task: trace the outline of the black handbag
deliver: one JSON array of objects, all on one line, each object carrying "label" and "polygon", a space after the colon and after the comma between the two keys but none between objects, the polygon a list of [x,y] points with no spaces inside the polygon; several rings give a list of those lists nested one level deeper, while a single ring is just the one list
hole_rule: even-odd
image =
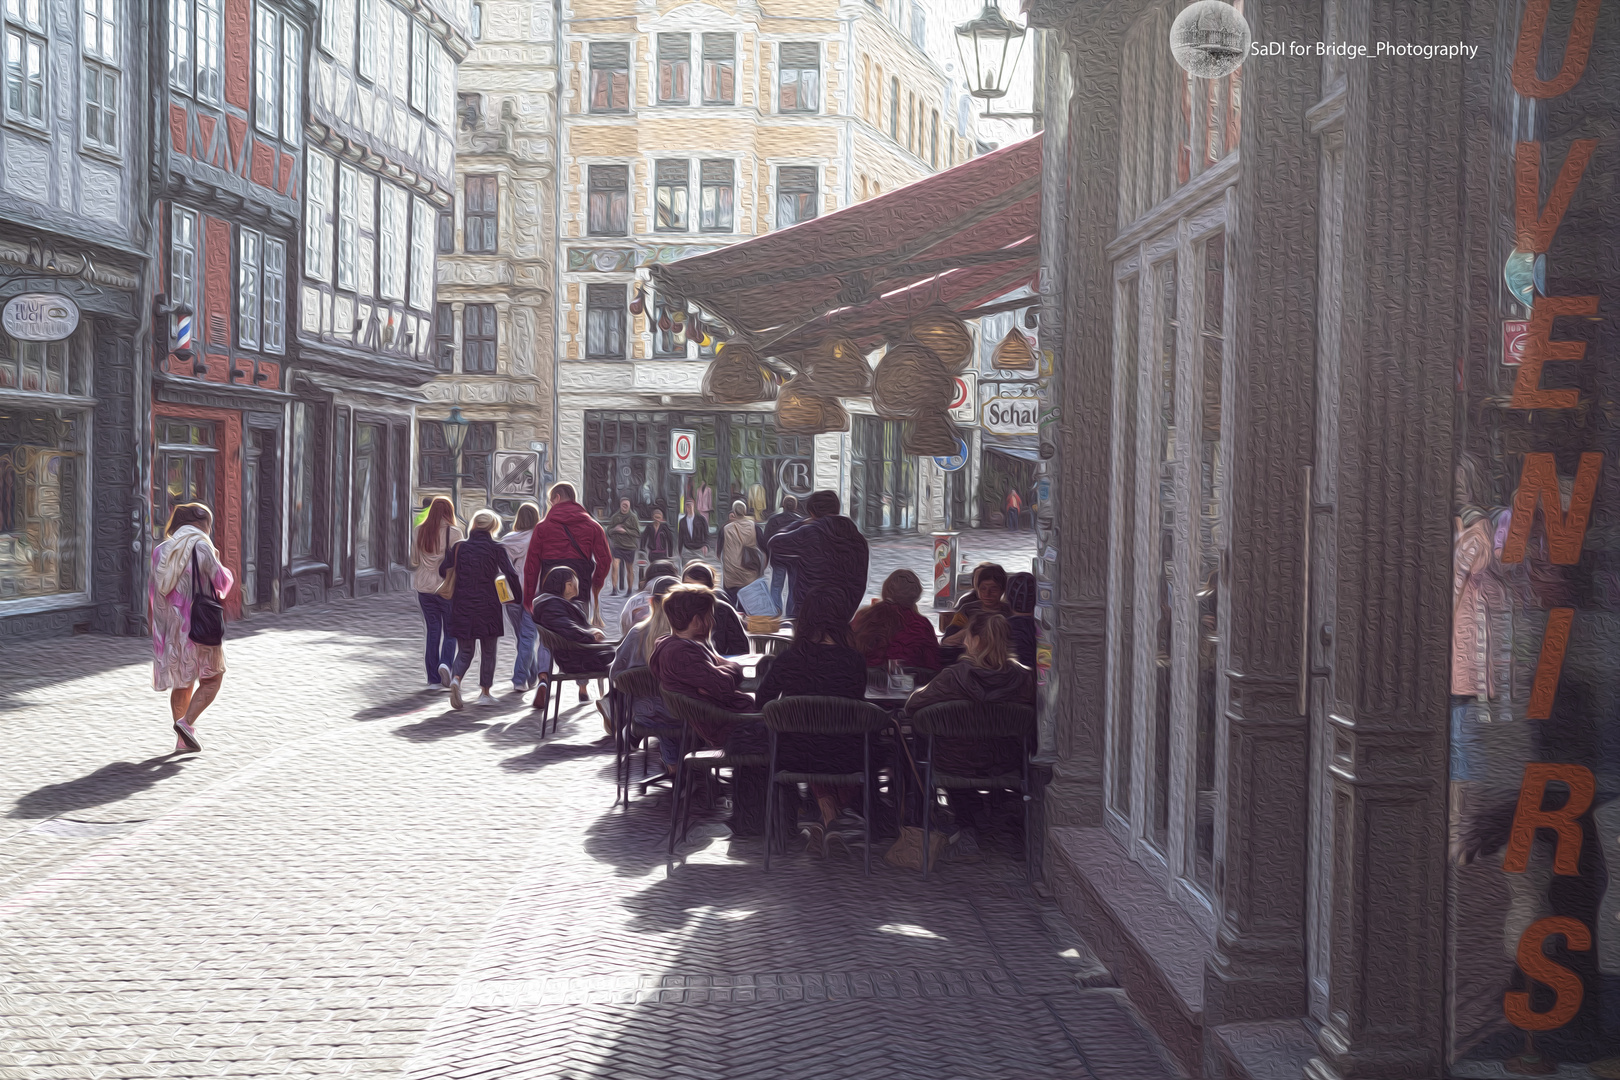
[{"label": "black handbag", "polygon": [[223,607],[210,582],[205,593],[199,585],[199,572],[197,554],[194,547],[192,557],[192,602],[188,637],[197,644],[210,647],[222,645],[225,619]]}]

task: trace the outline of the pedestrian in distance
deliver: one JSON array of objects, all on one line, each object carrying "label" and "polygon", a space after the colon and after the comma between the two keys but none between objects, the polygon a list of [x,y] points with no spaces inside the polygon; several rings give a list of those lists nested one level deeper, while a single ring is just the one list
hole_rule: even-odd
[{"label": "pedestrian in distance", "polygon": [[[781,510],[766,521],[762,531],[761,547],[768,551],[771,539],[778,533],[805,519],[799,511],[799,504],[796,496],[788,495],[781,500]],[[769,570],[771,578],[770,592],[777,613],[784,611],[783,592],[788,583],[788,571],[786,563],[781,563],[771,560]]]},{"label": "pedestrian in distance", "polygon": [[783,529],[772,537],[767,545],[770,561],[784,563],[793,581],[790,608],[796,609],[802,596],[825,589],[839,596],[843,606],[845,623],[854,617],[865,596],[869,561],[869,545],[853,521],[840,513],[841,505],[838,495],[829,489],[812,493],[806,502],[809,519]]},{"label": "pedestrian in distance", "polygon": [[686,503],[683,515],[679,518],[676,529],[680,558],[688,562],[694,559],[707,558],[709,541],[709,523],[704,514],[698,511],[694,502],[690,501]]},{"label": "pedestrian in distance", "polygon": [[664,562],[675,564],[677,559],[677,550],[674,534],[666,521],[663,506],[654,506],[651,523],[643,530],[639,544],[647,559],[646,581],[650,581],[655,575],[652,569],[653,564]]},{"label": "pedestrian in distance", "polygon": [[[578,602],[580,579],[571,567],[559,566],[552,569],[544,578],[535,597],[532,611],[536,624],[567,643],[553,653],[553,660],[559,673],[563,675],[608,669],[614,657],[615,645],[606,643],[604,631],[590,625],[582,605]],[[577,681],[580,705],[589,700],[586,681]]]},{"label": "pedestrian in distance", "polygon": [[[505,548],[495,541],[501,527],[498,513],[486,508],[476,512],[469,522],[470,536],[450,549],[440,566],[439,573],[446,578],[454,572],[448,627],[458,646],[454,667],[441,665],[439,675],[450,688],[452,708],[463,708],[461,684],[472,663],[475,647],[479,652],[479,706],[495,705],[491,690],[494,676],[497,642],[503,635],[503,605],[520,594],[521,581]],[[504,592],[496,581],[504,578]]]},{"label": "pedestrian in distance", "polygon": [[[512,677],[514,693],[535,689],[541,667],[549,668],[550,654],[538,642],[538,635],[531,614],[522,604],[520,594],[503,606],[518,644]],[[539,506],[525,502],[517,509],[512,530],[498,540],[506,550],[514,568],[525,564],[533,529],[540,519]]]},{"label": "pedestrian in distance", "polygon": [[532,611],[541,582],[557,567],[566,566],[575,572],[587,612],[591,600],[599,595],[609,575],[612,559],[610,547],[605,530],[577,500],[576,491],[571,483],[558,482],[549,489],[546,515],[534,528],[524,567],[524,604]]},{"label": "pedestrian in distance", "polygon": [[747,503],[737,499],[732,505],[730,519],[720,533],[719,552],[723,577],[723,591],[732,607],[738,606],[738,591],[762,577],[765,567],[765,556],[761,541],[761,530],[750,514]]},{"label": "pedestrian in distance", "polygon": [[448,689],[439,672],[455,662],[457,644],[447,627],[451,601],[439,594],[443,581],[439,571],[446,552],[464,537],[456,522],[453,504],[448,497],[440,496],[431,499],[424,518],[413,534],[411,557],[412,576],[426,628],[425,664],[428,690]]},{"label": "pedestrian in distance", "polygon": [[203,711],[216,699],[225,674],[222,600],[234,585],[234,576],[222,563],[210,537],[214,521],[210,509],[202,503],[186,503],[174,507],[165,529],[165,538],[153,551],[149,590],[149,603],[154,655],[154,691],[169,691],[172,722],[177,738],[175,753],[201,751],[194,727]]},{"label": "pedestrian in distance", "polygon": [[631,588],[631,580],[642,527],[639,517],[632,507],[629,497],[622,497],[619,501],[619,509],[608,521],[606,527],[612,558],[612,587],[611,596],[629,595]]}]

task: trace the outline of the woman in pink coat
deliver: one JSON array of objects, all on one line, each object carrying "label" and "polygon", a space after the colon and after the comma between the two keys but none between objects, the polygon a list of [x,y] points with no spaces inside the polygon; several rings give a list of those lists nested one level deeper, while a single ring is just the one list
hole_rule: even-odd
[{"label": "woman in pink coat", "polygon": [[154,690],[169,690],[173,726],[178,738],[175,752],[198,752],[201,748],[194,729],[199,716],[217,696],[226,670],[223,645],[204,646],[189,638],[195,581],[206,592],[205,581],[222,600],[234,585],[234,576],[221,562],[210,537],[213,521],[210,509],[199,502],[176,505],[165,529],[166,538],[153,551],[149,595],[154,654]]}]

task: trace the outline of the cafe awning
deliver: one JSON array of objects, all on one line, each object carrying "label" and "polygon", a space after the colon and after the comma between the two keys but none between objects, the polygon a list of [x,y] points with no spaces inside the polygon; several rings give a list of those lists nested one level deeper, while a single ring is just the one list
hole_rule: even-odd
[{"label": "cafe awning", "polygon": [[939,303],[971,318],[975,308],[1035,280],[1038,269],[1042,137],[1038,134],[925,179],[827,215],[712,252],[652,268],[653,289],[678,308],[688,302],[726,325],[729,338],[746,342],[763,355],[787,356],[816,342],[831,331],[846,334],[868,349],[901,335],[910,316]]}]

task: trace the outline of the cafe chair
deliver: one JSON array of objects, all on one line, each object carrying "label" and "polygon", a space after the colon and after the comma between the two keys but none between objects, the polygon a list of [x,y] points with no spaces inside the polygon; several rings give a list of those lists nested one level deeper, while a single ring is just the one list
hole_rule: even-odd
[{"label": "cafe chair", "polygon": [[[546,648],[551,658],[544,692],[549,695],[548,701],[542,701],[537,693],[534,705],[544,711],[549,703],[551,707],[551,729],[554,734],[560,721],[561,706],[563,695],[562,682],[597,681],[599,695],[604,683],[611,677],[608,668],[578,673],[561,673],[558,669],[557,656],[560,651],[572,648],[574,644],[536,623],[535,628],[542,646]],[[546,718],[543,713],[541,737],[546,737]]]},{"label": "cafe chair", "polygon": [[[764,705],[763,716],[769,735],[770,755],[766,801],[766,841],[765,870],[769,870],[777,822],[776,799],[779,785],[824,784],[844,786],[858,783],[862,789],[865,848],[864,872],[869,876],[871,863],[872,734],[890,726],[890,718],[882,708],[858,699],[823,696],[796,696],[774,700]],[[836,737],[860,737],[862,742],[862,767],[859,773],[821,773],[782,768],[780,740],[781,735]]]},{"label": "cafe chair", "polygon": [[[1035,710],[1032,706],[955,701],[926,706],[908,719],[914,736],[922,742],[926,759],[919,763],[923,770],[923,877],[928,878],[932,815],[937,790],[1010,790],[1019,792],[1023,800],[1023,826],[1026,867],[1032,881],[1034,862],[1031,845],[1030,811],[1033,794],[1030,782],[1030,761],[1036,734]],[[977,744],[1018,750],[1019,772],[966,771],[962,774],[948,773],[934,768],[941,743],[948,745]]]},{"label": "cafe chair", "polygon": [[750,767],[765,768],[769,762],[765,754],[729,754],[723,749],[711,749],[700,746],[701,740],[693,726],[694,722],[711,731],[727,730],[761,721],[759,713],[732,713],[704,701],[664,690],[662,695],[669,713],[683,725],[676,775],[673,782],[674,795],[668,849],[671,858],[678,841],[685,839],[689,826],[691,791],[695,780],[701,776],[708,784],[713,806],[714,776],[720,770]]},{"label": "cafe chair", "polygon": [[615,729],[617,790],[615,805],[621,800],[628,807],[632,777],[634,751],[639,747],[643,753],[643,794],[646,790],[648,766],[646,739],[658,737],[634,722],[632,709],[636,698],[659,697],[661,691],[658,681],[649,668],[641,667],[626,671],[612,679],[609,712]]}]

